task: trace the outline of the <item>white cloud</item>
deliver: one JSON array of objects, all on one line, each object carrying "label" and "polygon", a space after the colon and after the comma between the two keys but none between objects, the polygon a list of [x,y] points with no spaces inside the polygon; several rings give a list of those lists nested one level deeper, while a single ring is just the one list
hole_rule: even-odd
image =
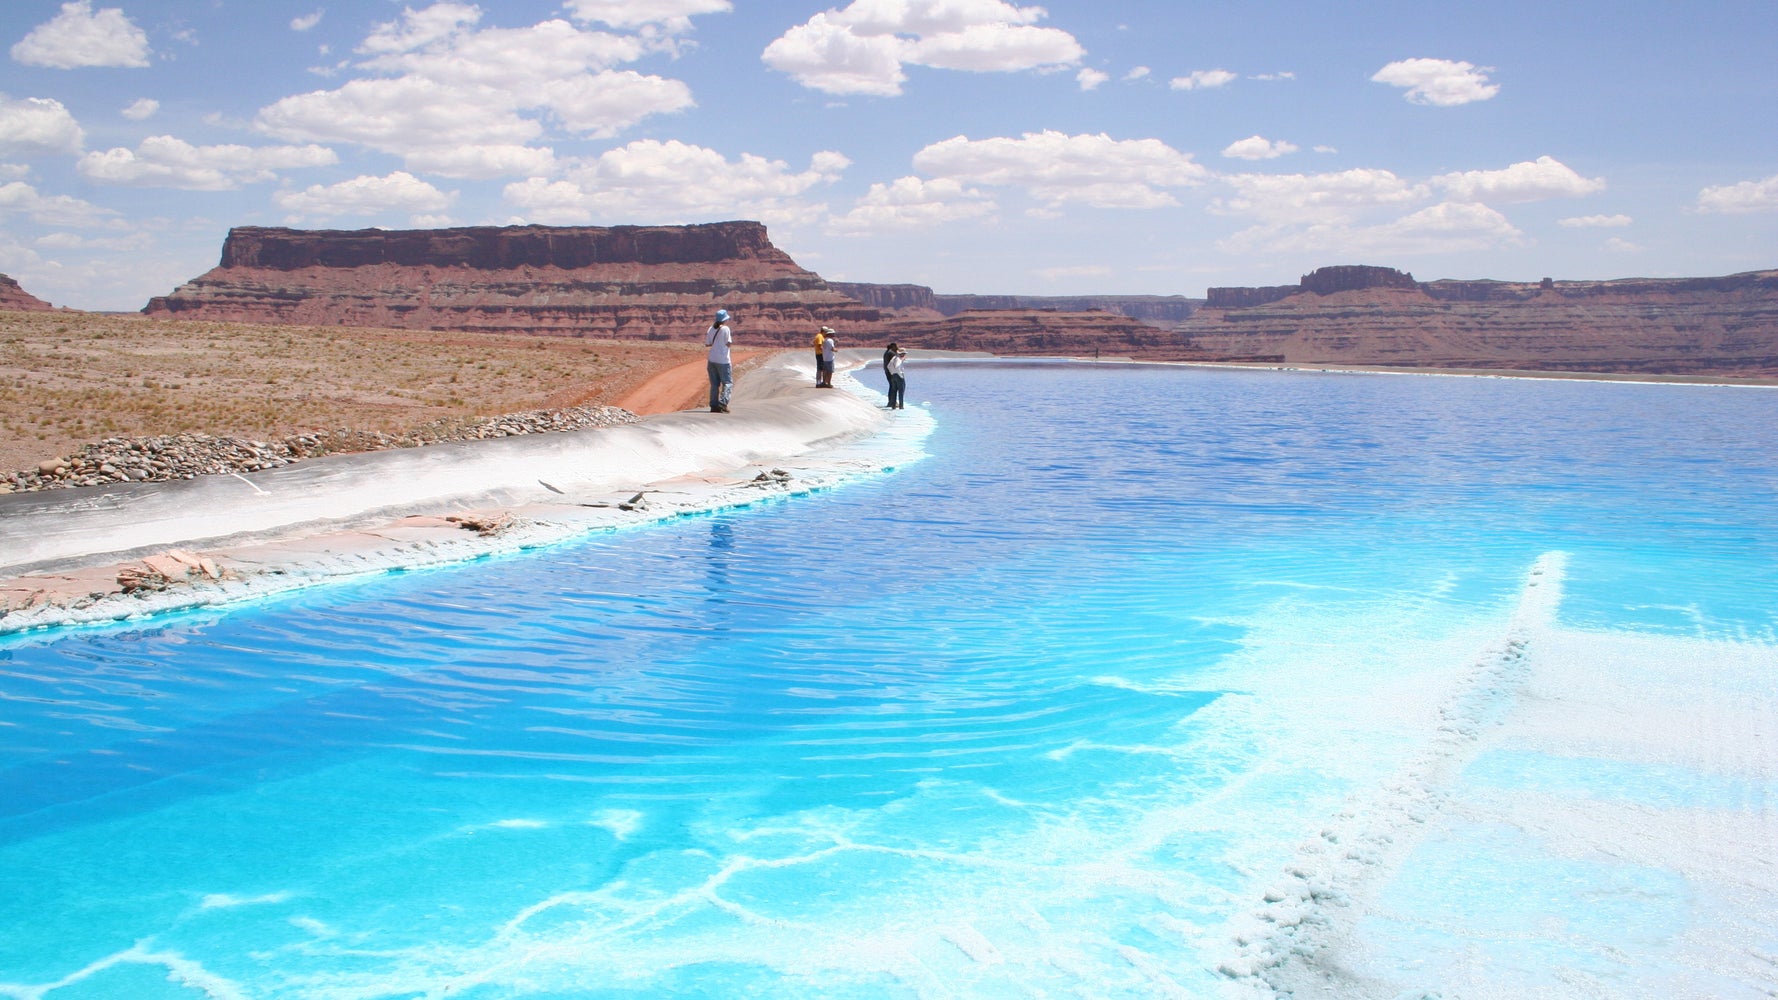
[{"label": "white cloud", "polygon": [[145,120],[156,114],[160,106],[158,101],[148,98],[139,98],[121,110],[121,113],[125,118],[135,121]]},{"label": "white cloud", "polygon": [[993,214],[998,206],[979,192],[950,179],[925,180],[908,175],[888,184],[874,184],[846,215],[830,219],[827,228],[831,233],[854,235],[894,230],[924,229],[953,222],[982,218]]},{"label": "white cloud", "polygon": [[1286,141],[1276,141],[1268,140],[1258,135],[1254,135],[1231,144],[1222,151],[1223,157],[1251,160],[1275,159],[1298,151],[1299,147]]},{"label": "white cloud", "polygon": [[1633,220],[1630,216],[1622,214],[1612,215],[1595,215],[1565,218],[1558,220],[1559,225],[1566,228],[1618,228],[1630,226]]},{"label": "white cloud", "polygon": [[1069,32],[1035,25],[1048,14],[1042,7],[1018,7],[1000,0],[856,0],[843,9],[821,11],[768,44],[761,57],[768,67],[790,76],[805,87],[837,94],[899,95],[906,78],[904,65],[982,72],[1006,72],[1074,65],[1086,52]]},{"label": "white cloud", "polygon": [[145,138],[134,152],[122,147],[88,154],[79,160],[76,167],[82,176],[99,183],[144,187],[163,187],[209,191],[232,190],[248,183],[273,181],[278,170],[332,165],[340,161],[334,151],[317,145],[250,147],[238,145],[195,146],[169,135]]},{"label": "white cloud", "polygon": [[400,20],[378,25],[357,50],[364,58],[353,68],[366,75],[333,89],[286,97],[260,110],[256,125],[263,132],[289,141],[348,142],[405,157],[409,168],[468,178],[499,176],[505,171],[527,172],[554,159],[548,149],[519,153],[554,127],[592,138],[610,138],[650,116],[682,110],[693,105],[690,89],[681,81],[614,68],[648,54],[648,39],[581,29],[559,19],[515,29],[476,29],[482,11],[468,4],[440,3],[421,10],[405,10]]},{"label": "white cloud", "polygon": [[1213,202],[1212,210],[1226,214],[1250,215],[1279,224],[1325,224],[1348,223],[1369,211],[1403,206],[1426,199],[1427,187],[1407,181],[1384,169],[1357,168],[1345,171],[1312,175],[1298,174],[1252,174],[1226,175],[1219,178],[1236,189],[1234,196]]},{"label": "white cloud", "polygon": [[87,67],[148,67],[149,49],[146,34],[118,8],[104,8],[94,13],[90,0],[75,0],[63,4],[57,16],[35,28],[11,48],[12,59],[23,64],[64,69]]},{"label": "white cloud", "polygon": [[1109,75],[1101,71],[1089,68],[1083,68],[1076,75],[1076,79],[1082,91],[1092,91],[1110,79]]},{"label": "white cloud", "polygon": [[556,158],[552,149],[527,146],[522,144],[480,144],[435,148],[410,152],[406,158],[408,165],[417,170],[454,178],[486,180],[502,177],[548,175],[556,168]]},{"label": "white cloud", "polygon": [[1133,81],[1145,78],[1151,74],[1151,67],[1143,66],[1138,66],[1133,68],[1122,78],[1127,81]]},{"label": "white cloud", "polygon": [[147,250],[154,245],[154,236],[146,232],[136,232],[116,237],[93,237],[62,231],[47,234],[33,241],[34,246],[51,250],[74,250],[118,252],[139,252]]},{"label": "white cloud", "polygon": [[0,185],[0,212],[12,212],[21,214],[39,225],[85,227],[114,226],[119,224],[118,213],[69,196],[44,196],[29,184],[16,181]]},{"label": "white cloud", "polygon": [[1522,234],[1499,212],[1480,204],[1444,202],[1385,223],[1360,226],[1324,222],[1303,227],[1280,225],[1254,227],[1219,243],[1220,248],[1230,253],[1249,254],[1308,253],[1354,255],[1414,255],[1494,249],[1522,243]]},{"label": "white cloud", "polygon": [[324,16],[324,10],[319,9],[310,14],[294,18],[290,23],[291,30],[298,32],[306,32],[317,26]]},{"label": "white cloud", "polygon": [[1432,179],[1432,183],[1461,199],[1508,203],[1536,201],[1556,197],[1578,197],[1605,190],[1606,182],[1601,178],[1586,179],[1564,164],[1546,155],[1534,161],[1523,161],[1499,170],[1480,170],[1446,174]]},{"label": "white cloud", "polygon": [[1778,210],[1778,174],[1758,181],[1745,181],[1730,185],[1708,187],[1700,191],[1697,204],[1700,211],[1713,213],[1742,214]]},{"label": "white cloud", "polygon": [[286,191],[273,194],[274,203],[293,215],[292,221],[333,218],[339,216],[378,216],[393,213],[439,213],[449,208],[456,200],[456,192],[446,193],[404,171],[397,171],[384,177],[362,176],[329,186],[313,185],[301,191]]},{"label": "white cloud", "polygon": [[731,0],[565,0],[564,6],[576,20],[601,23],[624,29],[631,29],[658,26],[670,32],[679,33],[689,30],[691,16],[732,11]]},{"label": "white cloud", "polygon": [[58,101],[46,98],[27,98],[15,100],[0,92],[0,156],[22,156],[27,157],[77,154],[83,146],[84,132],[69,111]]},{"label": "white cloud", "polygon": [[1169,85],[1173,90],[1188,90],[1220,88],[1238,79],[1238,75],[1230,71],[1222,69],[1198,70],[1184,76],[1171,79]]},{"label": "white cloud", "polygon": [[794,171],[784,162],[745,153],[732,162],[715,150],[673,140],[665,141],[640,140],[584,160],[564,162],[559,181],[535,177],[505,186],[504,198],[533,221],[562,224],[617,224],[645,220],[664,224],[747,218],[779,222],[808,221],[818,216],[823,207],[804,204],[799,197],[816,186],[836,181],[851,162],[838,152],[825,151],[813,155],[806,170]]},{"label": "white cloud", "polygon": [[0,163],[0,180],[22,180],[29,176],[30,170],[26,165],[18,164]]},{"label": "white cloud", "polygon": [[931,176],[969,184],[1019,187],[1052,209],[1073,201],[1103,208],[1152,208],[1177,206],[1178,202],[1166,189],[1201,184],[1210,172],[1191,158],[1156,139],[1114,140],[1107,135],[1068,135],[1053,130],[1010,138],[1002,137],[979,140],[958,136],[923,148],[913,158],[915,168]]},{"label": "white cloud", "polygon": [[1082,266],[1043,268],[1035,272],[1040,277],[1049,282],[1078,278],[1103,278],[1114,273],[1112,268],[1102,265],[1086,265]]},{"label": "white cloud", "polygon": [[1631,241],[1616,237],[1611,237],[1605,241],[1604,248],[1609,251],[1616,253],[1637,253],[1643,251],[1644,247]]},{"label": "white cloud", "polygon": [[1291,81],[1295,79],[1295,73],[1292,71],[1280,71],[1282,72],[1255,74],[1251,79],[1268,82]]},{"label": "white cloud", "polygon": [[1491,67],[1478,67],[1468,62],[1423,58],[1415,58],[1390,63],[1375,73],[1370,80],[1406,89],[1405,98],[1413,103],[1445,107],[1456,106],[1492,98],[1499,92],[1500,86],[1490,82],[1486,74],[1493,71]]}]

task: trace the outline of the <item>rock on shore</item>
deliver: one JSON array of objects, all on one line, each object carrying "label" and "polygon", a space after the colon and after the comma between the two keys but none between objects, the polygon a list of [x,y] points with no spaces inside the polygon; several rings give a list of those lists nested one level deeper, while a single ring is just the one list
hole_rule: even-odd
[{"label": "rock on shore", "polygon": [[0,492],[93,486],[122,482],[169,481],[207,475],[255,472],[322,455],[364,452],[457,441],[614,426],[638,420],[632,412],[609,405],[532,411],[470,420],[437,422],[400,434],[352,430],[321,431],[295,434],[272,442],[194,434],[132,438],[111,438],[89,444],[73,455],[46,460],[35,469],[0,475]]}]

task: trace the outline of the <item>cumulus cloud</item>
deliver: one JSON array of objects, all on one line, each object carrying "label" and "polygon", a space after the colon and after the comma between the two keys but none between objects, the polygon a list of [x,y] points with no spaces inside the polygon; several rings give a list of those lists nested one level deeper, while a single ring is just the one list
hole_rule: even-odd
[{"label": "cumulus cloud", "polygon": [[442,213],[456,201],[457,192],[444,192],[404,171],[397,171],[382,177],[364,175],[328,186],[313,185],[303,190],[278,192],[273,197],[274,202],[292,215],[292,222],[346,216],[377,216],[393,213]]},{"label": "cumulus cloud", "polygon": [[1238,79],[1238,75],[1230,71],[1222,69],[1192,71],[1189,75],[1172,78],[1169,83],[1170,88],[1176,90],[1188,90],[1220,88]]},{"label": "cumulus cloud", "polygon": [[968,184],[1021,188],[1053,210],[1073,201],[1101,208],[1159,208],[1179,205],[1168,189],[1200,184],[1209,177],[1209,170],[1194,162],[1190,154],[1179,152],[1157,139],[1115,140],[1105,134],[1068,135],[1054,130],[1014,138],[1000,137],[973,141],[961,135],[923,148],[913,158],[915,168],[930,176]]},{"label": "cumulus cloud", "polygon": [[158,110],[160,106],[158,101],[147,98],[141,98],[134,101],[121,110],[123,117],[135,121],[145,120],[153,116]]},{"label": "cumulus cloud", "polygon": [[495,143],[432,148],[410,152],[406,158],[407,163],[416,170],[457,178],[486,180],[502,177],[547,175],[555,170],[556,158],[553,150],[514,143],[502,144]]},{"label": "cumulus cloud", "polygon": [[1778,174],[1758,181],[1745,181],[1730,185],[1707,187],[1699,192],[1697,206],[1700,211],[1712,213],[1739,214],[1773,211],[1778,211]]},{"label": "cumulus cloud", "polygon": [[1219,178],[1235,189],[1234,195],[1212,202],[1212,210],[1225,214],[1249,215],[1281,224],[1324,224],[1347,223],[1372,210],[1402,207],[1426,199],[1427,187],[1404,180],[1386,169],[1357,168],[1346,171],[1311,175],[1241,174]]},{"label": "cumulus cloud", "polygon": [[87,67],[147,67],[150,52],[146,35],[119,8],[105,8],[94,12],[90,0],[75,0],[63,4],[57,16],[35,28],[11,48],[12,58],[22,64],[63,69]]},{"label": "cumulus cloud", "polygon": [[1558,220],[1559,225],[1566,228],[1618,228],[1630,226],[1633,220],[1630,216],[1622,214],[1612,215],[1595,215],[1565,218]]},{"label": "cumulus cloud", "polygon": [[806,169],[796,172],[786,162],[744,153],[733,162],[716,150],[672,140],[664,141],[640,140],[593,157],[563,163],[558,181],[537,176],[505,186],[504,199],[535,221],[562,224],[616,223],[644,219],[666,223],[690,223],[750,216],[776,222],[803,222],[815,218],[823,208],[803,203],[799,198],[815,186],[836,181],[851,162],[832,150],[815,153]]},{"label": "cumulus cloud", "polygon": [[1372,81],[1404,88],[1406,99],[1413,103],[1443,107],[1456,106],[1493,98],[1501,88],[1488,80],[1487,73],[1492,72],[1492,67],[1478,67],[1468,62],[1426,58],[1415,58],[1389,63],[1371,77]]},{"label": "cumulus cloud", "polygon": [[907,65],[980,72],[1006,72],[1074,65],[1086,52],[1069,32],[1035,24],[1047,15],[1043,7],[1021,7],[999,0],[856,0],[844,8],[822,11],[771,42],[760,57],[769,67],[790,76],[803,86],[833,94],[900,95]]},{"label": "cumulus cloud", "polygon": [[31,185],[18,181],[0,184],[0,212],[15,213],[41,225],[91,228],[119,225],[118,213],[69,196],[44,196]]},{"label": "cumulus cloud", "polygon": [[14,99],[0,92],[0,156],[37,157],[79,153],[84,141],[84,132],[67,108],[54,99],[42,98]]},{"label": "cumulus cloud", "polygon": [[273,181],[278,170],[334,165],[339,159],[332,150],[317,145],[252,147],[237,145],[195,146],[169,135],[147,137],[134,151],[125,148],[89,153],[76,163],[80,174],[93,182],[117,185],[215,191],[236,189],[248,183]]},{"label": "cumulus cloud", "polygon": [[1101,71],[1089,68],[1083,68],[1076,75],[1076,79],[1082,91],[1092,91],[1110,79],[1109,75]]},{"label": "cumulus cloud", "polygon": [[827,229],[835,234],[852,235],[894,230],[923,229],[954,222],[983,218],[996,212],[996,204],[979,192],[951,179],[926,180],[908,175],[888,184],[874,184],[847,214],[830,219]]},{"label": "cumulus cloud", "polygon": [[[407,166],[455,177],[486,179],[536,169],[554,158],[546,148],[520,153],[555,127],[590,138],[610,138],[650,116],[678,111],[693,105],[690,89],[681,81],[616,68],[651,51],[648,38],[581,29],[559,18],[516,29],[478,29],[482,10],[466,3],[439,3],[420,10],[406,9],[399,20],[377,25],[357,51],[361,59],[351,68],[363,75],[337,88],[286,97],[260,110],[255,127],[270,135],[290,141],[348,142],[407,158]],[[634,4],[586,4],[620,20]],[[713,5],[685,1],[664,9],[700,11]],[[674,19],[657,3],[655,21]]]},{"label": "cumulus cloud", "polygon": [[294,18],[290,23],[290,28],[297,32],[306,32],[317,26],[324,16],[324,10],[318,10],[312,13]]},{"label": "cumulus cloud", "polygon": [[1301,227],[1278,225],[1254,227],[1219,243],[1220,248],[1230,253],[1249,254],[1303,253],[1361,255],[1412,255],[1492,249],[1522,243],[1522,233],[1498,212],[1481,204],[1444,202],[1380,224],[1362,225],[1322,223]]},{"label": "cumulus cloud", "polygon": [[1102,265],[1076,266],[1045,268],[1034,272],[1047,281],[1058,281],[1079,278],[1102,278],[1115,273],[1112,268]]},{"label": "cumulus cloud", "polygon": [[1133,81],[1145,78],[1151,74],[1151,67],[1143,66],[1138,66],[1133,68],[1122,78],[1127,81]]},{"label": "cumulus cloud", "polygon": [[1251,160],[1275,159],[1298,151],[1299,147],[1286,141],[1276,141],[1268,140],[1258,135],[1254,135],[1231,144],[1222,151],[1223,157]]},{"label": "cumulus cloud", "polygon": [[1606,182],[1601,178],[1586,179],[1564,164],[1546,155],[1534,161],[1523,161],[1498,170],[1479,170],[1446,174],[1432,179],[1432,183],[1460,199],[1507,203],[1536,201],[1556,197],[1578,197],[1605,190]]},{"label": "cumulus cloud", "polygon": [[690,29],[690,17],[732,11],[731,0],[567,0],[563,5],[577,20],[604,24],[622,29],[657,27],[676,34]]}]

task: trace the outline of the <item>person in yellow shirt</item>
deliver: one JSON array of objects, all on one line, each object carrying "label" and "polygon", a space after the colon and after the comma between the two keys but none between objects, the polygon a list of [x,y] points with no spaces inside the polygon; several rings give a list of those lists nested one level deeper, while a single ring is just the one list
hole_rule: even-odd
[{"label": "person in yellow shirt", "polygon": [[824,348],[827,337],[834,332],[831,328],[822,325],[814,336],[813,345],[815,357],[815,387],[826,387],[829,380],[825,365],[825,357]]}]

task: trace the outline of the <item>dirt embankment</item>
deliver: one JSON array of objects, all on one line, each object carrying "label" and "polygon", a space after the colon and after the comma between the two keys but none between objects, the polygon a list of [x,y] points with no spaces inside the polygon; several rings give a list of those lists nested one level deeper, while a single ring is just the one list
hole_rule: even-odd
[{"label": "dirt embankment", "polygon": [[703,346],[690,336],[685,343],[612,341],[557,337],[180,321],[111,314],[0,312],[0,471],[30,470],[97,440],[191,433],[271,440],[303,432],[343,430],[398,433],[431,423],[562,407],[614,405],[644,414],[696,406],[704,389]]}]

